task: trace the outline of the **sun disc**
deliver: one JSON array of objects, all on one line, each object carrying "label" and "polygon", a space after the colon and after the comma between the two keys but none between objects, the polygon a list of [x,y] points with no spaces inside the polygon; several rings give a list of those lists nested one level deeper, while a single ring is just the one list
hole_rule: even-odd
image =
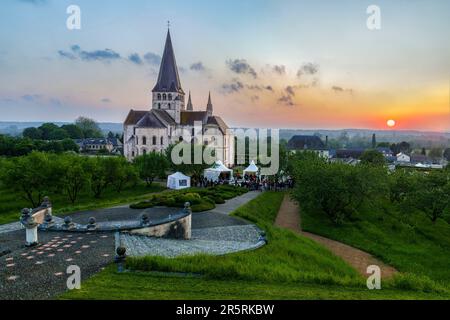
[{"label": "sun disc", "polygon": [[390,120],[387,121],[387,125],[390,127],[394,127],[396,123],[395,120],[390,119]]}]

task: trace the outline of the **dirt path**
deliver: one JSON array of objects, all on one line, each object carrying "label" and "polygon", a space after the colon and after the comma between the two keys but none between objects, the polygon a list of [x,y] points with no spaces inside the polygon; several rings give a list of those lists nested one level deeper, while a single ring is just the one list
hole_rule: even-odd
[{"label": "dirt path", "polygon": [[326,247],[336,255],[340,257],[356,269],[362,276],[367,276],[366,270],[368,265],[376,265],[380,267],[382,275],[382,278],[388,278],[393,276],[398,271],[392,267],[385,264],[368,253],[337,241],[332,240],[324,237],[307,232],[303,232],[301,229],[301,221],[298,204],[292,200],[289,195],[286,195],[281,206],[277,217],[275,223],[277,226],[289,229],[315,241]]}]

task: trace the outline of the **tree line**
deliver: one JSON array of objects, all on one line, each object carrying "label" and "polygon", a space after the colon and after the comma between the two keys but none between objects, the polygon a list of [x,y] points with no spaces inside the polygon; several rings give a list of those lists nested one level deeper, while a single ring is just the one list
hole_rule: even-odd
[{"label": "tree line", "polygon": [[366,201],[377,203],[388,201],[405,213],[419,210],[434,222],[450,213],[450,168],[428,172],[404,169],[399,169],[390,173],[377,156],[370,157],[366,155],[366,160],[355,166],[339,163],[330,163],[314,154],[309,152],[294,154],[290,160],[289,169],[296,182],[294,194],[303,209],[313,212],[324,212],[332,222],[338,225],[352,218]]}]

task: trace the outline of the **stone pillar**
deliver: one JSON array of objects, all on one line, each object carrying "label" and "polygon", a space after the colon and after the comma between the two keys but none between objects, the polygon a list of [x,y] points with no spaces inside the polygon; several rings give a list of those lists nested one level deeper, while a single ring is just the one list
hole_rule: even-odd
[{"label": "stone pillar", "polygon": [[191,223],[192,215],[192,210],[189,202],[186,202],[185,205],[184,211],[189,214],[185,219],[184,238],[186,240],[190,240],[191,238],[191,229],[192,221]]},{"label": "stone pillar", "polygon": [[26,246],[30,247],[38,244],[38,234],[37,232],[38,224],[35,220],[31,213],[30,209],[26,208],[22,210],[22,215],[20,221],[22,224],[26,229]]}]

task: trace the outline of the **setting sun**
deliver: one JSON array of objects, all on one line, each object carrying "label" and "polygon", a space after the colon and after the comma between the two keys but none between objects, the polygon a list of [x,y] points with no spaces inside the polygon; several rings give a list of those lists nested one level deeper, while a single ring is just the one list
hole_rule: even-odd
[{"label": "setting sun", "polygon": [[390,127],[394,127],[396,124],[395,120],[391,120],[393,119],[387,121],[387,126]]}]

